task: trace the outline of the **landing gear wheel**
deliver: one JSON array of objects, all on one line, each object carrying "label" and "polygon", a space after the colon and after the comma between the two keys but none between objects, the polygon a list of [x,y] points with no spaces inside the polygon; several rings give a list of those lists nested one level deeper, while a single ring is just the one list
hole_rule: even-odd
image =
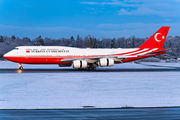
[{"label": "landing gear wheel", "polygon": [[20,62],[19,64],[19,69],[22,70],[23,70],[22,64]]},{"label": "landing gear wheel", "polygon": [[18,68],[21,70],[23,70],[23,67],[21,66]]},{"label": "landing gear wheel", "polygon": [[85,69],[87,70],[96,70],[96,67],[89,67],[87,68]]},{"label": "landing gear wheel", "polygon": [[93,67],[93,70],[96,70],[96,67]]}]

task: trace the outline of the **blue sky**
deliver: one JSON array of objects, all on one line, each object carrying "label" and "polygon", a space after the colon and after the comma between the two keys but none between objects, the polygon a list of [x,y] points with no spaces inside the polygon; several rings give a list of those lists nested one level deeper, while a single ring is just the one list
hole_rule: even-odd
[{"label": "blue sky", "polygon": [[78,34],[82,37],[84,37],[90,34],[90,35],[101,39],[103,37],[109,38],[128,37],[134,35],[137,37],[148,37],[150,36],[163,25],[171,27],[168,35],[175,36],[180,36],[180,0],[35,0],[0,0],[0,35],[10,36],[14,35],[20,37],[20,38],[24,37],[35,38],[41,35],[44,39],[45,37],[56,38],[63,38],[61,37],[69,38],[72,36],[76,37]]}]

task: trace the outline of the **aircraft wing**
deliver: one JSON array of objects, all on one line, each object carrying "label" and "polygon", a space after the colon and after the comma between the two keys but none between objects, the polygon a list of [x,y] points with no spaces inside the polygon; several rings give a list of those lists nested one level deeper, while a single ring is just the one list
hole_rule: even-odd
[{"label": "aircraft wing", "polygon": [[71,62],[75,60],[86,60],[87,62],[90,61],[94,61],[95,62],[102,58],[111,58],[115,60],[113,61],[118,61],[125,60],[127,58],[133,57],[137,57],[137,55],[130,56],[120,55],[116,55],[114,56],[107,56],[99,57],[95,57],[81,58],[67,59],[61,59],[61,62]]},{"label": "aircraft wing", "polygon": [[150,52],[146,54],[142,55],[121,55],[107,56],[99,56],[95,57],[81,58],[67,59],[61,59],[61,62],[71,62],[75,60],[85,60],[90,63],[93,61],[94,62],[95,62],[102,58],[111,58],[115,60],[113,61],[120,61],[121,63],[121,61],[126,59],[127,58],[135,57],[142,56],[151,56],[158,53],[164,52],[167,50],[162,50],[160,51]]}]

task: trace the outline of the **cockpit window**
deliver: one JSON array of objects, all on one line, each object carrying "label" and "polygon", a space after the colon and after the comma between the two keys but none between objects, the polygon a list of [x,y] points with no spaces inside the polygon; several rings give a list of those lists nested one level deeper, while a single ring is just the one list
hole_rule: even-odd
[{"label": "cockpit window", "polygon": [[13,50],[18,50],[18,48],[14,48]]}]

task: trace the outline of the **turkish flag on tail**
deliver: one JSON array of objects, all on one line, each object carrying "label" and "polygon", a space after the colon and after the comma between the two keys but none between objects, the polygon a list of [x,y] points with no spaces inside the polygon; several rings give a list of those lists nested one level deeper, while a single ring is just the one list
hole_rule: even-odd
[{"label": "turkish flag on tail", "polygon": [[168,26],[164,26],[162,27],[155,33],[144,43],[138,48],[162,48],[163,46],[167,35],[170,27]]}]

